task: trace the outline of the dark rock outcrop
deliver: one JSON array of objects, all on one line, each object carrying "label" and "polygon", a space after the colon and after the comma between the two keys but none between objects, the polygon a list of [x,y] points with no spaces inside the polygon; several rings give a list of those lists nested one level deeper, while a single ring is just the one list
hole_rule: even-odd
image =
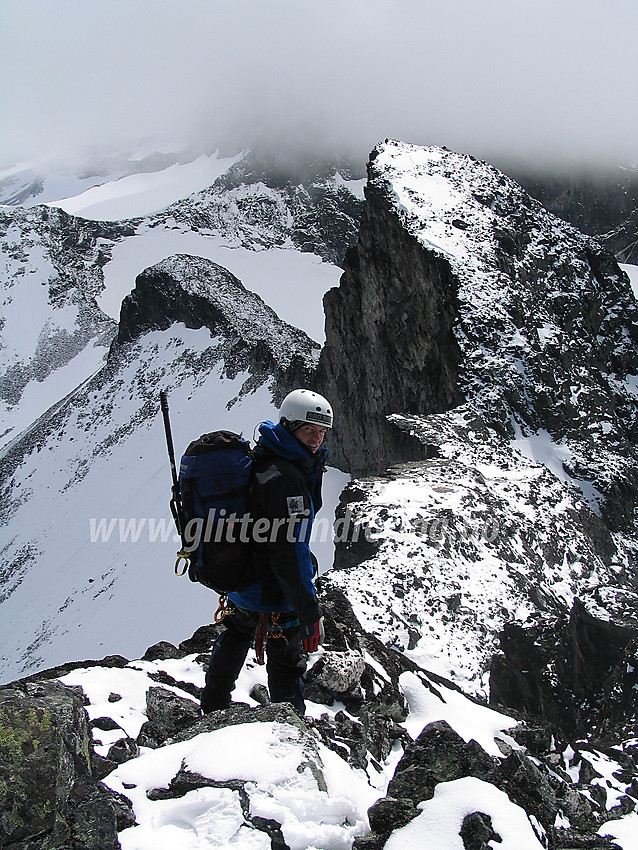
[{"label": "dark rock outcrop", "polygon": [[161,687],[150,687],[146,695],[146,714],[148,719],[142,727],[137,739],[137,745],[156,748],[183,729],[187,728],[200,719],[201,713],[200,706],[187,698],[182,697]]},{"label": "dark rock outcrop", "polygon": [[638,731],[638,630],[593,617],[577,599],[569,616],[528,626],[509,623],[500,635],[501,652],[492,659],[490,678],[490,700],[493,705],[516,710],[545,719],[571,738],[588,737],[601,740],[635,736]]},{"label": "dark rock outcrop", "polygon": [[134,823],[130,802],[106,788],[92,774],[90,733],[82,693],[54,681],[39,681],[0,689],[0,845],[22,850],[44,850],[51,847],[79,850],[120,848],[116,832]]},{"label": "dark rock outcrop", "polygon": [[281,398],[294,386],[308,385],[319,346],[303,332],[286,324],[256,294],[249,291],[229,271],[209,260],[183,255],[176,255],[146,270],[137,277],[135,289],[123,300],[118,333],[112,349],[115,359],[125,345],[137,339],[149,330],[165,330],[180,321],[192,329],[209,328],[213,342],[218,337],[216,356],[223,360],[225,372],[231,379],[244,370],[250,373],[249,388],[255,388],[265,380],[274,378]]}]

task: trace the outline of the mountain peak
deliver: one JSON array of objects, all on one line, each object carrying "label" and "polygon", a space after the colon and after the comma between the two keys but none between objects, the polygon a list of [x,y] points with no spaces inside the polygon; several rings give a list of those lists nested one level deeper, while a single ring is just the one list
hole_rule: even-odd
[{"label": "mountain peak", "polygon": [[[319,367],[326,394],[336,394],[336,385],[348,387],[349,409],[336,417],[348,463],[360,470],[379,468],[385,463],[420,456],[414,444],[398,457],[396,438],[384,419],[390,414],[432,414],[453,408],[462,400],[474,407],[488,425],[509,441],[541,433],[564,443],[566,474],[605,509],[613,526],[631,525],[637,496],[635,432],[636,376],[638,370],[638,308],[625,273],[595,239],[586,236],[542,208],[518,184],[487,163],[443,149],[387,140],[371,153],[366,205],[357,246],[348,254],[340,286],[326,295],[326,344]],[[592,495],[591,482],[595,481],[603,496]]]},{"label": "mountain peak", "polygon": [[319,345],[302,331],[287,324],[256,294],[246,289],[238,278],[217,263],[204,258],[178,254],[162,260],[137,276],[134,290],[123,300],[115,349],[137,338],[151,329],[165,330],[178,321],[190,329],[208,328],[213,338],[221,336],[231,340],[234,351],[248,347],[253,349],[265,343],[270,352],[275,353],[278,364],[289,363],[294,353],[301,353],[311,360],[318,356]]}]

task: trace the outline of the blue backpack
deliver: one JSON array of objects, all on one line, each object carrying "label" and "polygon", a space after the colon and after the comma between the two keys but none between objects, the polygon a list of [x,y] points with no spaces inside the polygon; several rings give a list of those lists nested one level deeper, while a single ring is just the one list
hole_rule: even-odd
[{"label": "blue backpack", "polygon": [[185,522],[184,535],[191,551],[188,573],[191,580],[202,584],[220,594],[241,590],[250,585],[254,580],[248,524],[242,525],[242,519],[248,516],[248,490],[251,478],[253,462],[252,451],[249,442],[233,432],[221,430],[203,435],[189,445],[180,462],[179,485]]}]

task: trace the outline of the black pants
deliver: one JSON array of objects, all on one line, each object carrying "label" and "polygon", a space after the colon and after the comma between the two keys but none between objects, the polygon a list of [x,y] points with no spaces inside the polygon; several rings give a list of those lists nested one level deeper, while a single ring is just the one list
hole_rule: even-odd
[{"label": "black pants", "polygon": [[[201,706],[204,713],[219,709],[227,708],[230,704],[231,693],[253,642],[259,621],[260,612],[248,611],[235,606],[233,613],[226,615],[223,621],[225,629],[218,637],[212,649],[204,687],[201,694]],[[270,695],[272,702],[290,702],[301,714],[305,713],[304,688],[302,677],[306,669],[306,662],[302,652],[303,648],[300,626],[291,620],[292,614],[282,613],[279,618],[281,622],[281,636],[277,630],[268,634],[265,647],[267,676]]]}]

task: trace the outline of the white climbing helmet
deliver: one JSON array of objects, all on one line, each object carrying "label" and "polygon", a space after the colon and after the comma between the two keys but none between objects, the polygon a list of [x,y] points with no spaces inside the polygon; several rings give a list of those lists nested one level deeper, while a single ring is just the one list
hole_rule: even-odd
[{"label": "white climbing helmet", "polygon": [[279,412],[280,420],[291,433],[304,423],[318,425],[328,428],[332,428],[333,415],[331,406],[325,398],[319,394],[307,389],[298,389],[289,393],[285,398]]}]

